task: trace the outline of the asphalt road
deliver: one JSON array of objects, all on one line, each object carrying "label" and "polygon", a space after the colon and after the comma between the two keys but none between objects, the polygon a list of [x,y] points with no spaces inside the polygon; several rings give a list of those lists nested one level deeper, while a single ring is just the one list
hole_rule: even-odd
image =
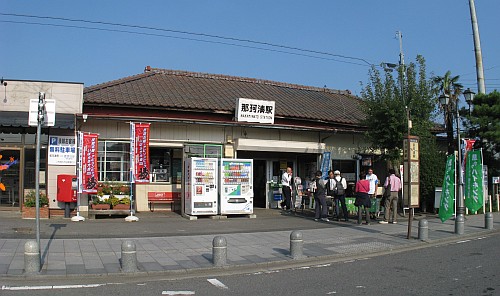
[{"label": "asphalt road", "polygon": [[8,283],[2,283],[1,295],[82,295],[288,295],[475,295],[500,295],[500,283],[499,279],[500,233],[493,233],[487,236],[455,242],[447,244],[375,257],[358,257],[357,259],[291,269],[271,270],[261,272],[230,275],[201,275],[184,279],[166,280],[159,277],[127,277],[119,276],[102,279],[90,278],[50,280],[46,279],[33,280],[21,279],[14,279]]}]

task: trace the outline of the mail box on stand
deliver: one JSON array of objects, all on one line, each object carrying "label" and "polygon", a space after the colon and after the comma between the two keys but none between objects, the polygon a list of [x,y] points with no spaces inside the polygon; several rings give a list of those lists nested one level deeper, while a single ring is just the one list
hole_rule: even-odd
[{"label": "mail box on stand", "polygon": [[57,176],[57,201],[64,202],[77,202],[77,180],[76,175],[67,175],[63,174]]}]

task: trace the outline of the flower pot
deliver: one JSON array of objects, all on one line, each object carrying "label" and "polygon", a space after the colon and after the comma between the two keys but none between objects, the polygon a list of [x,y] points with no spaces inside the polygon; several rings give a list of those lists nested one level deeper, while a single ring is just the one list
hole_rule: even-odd
[{"label": "flower pot", "polygon": [[[36,207],[23,207],[22,210],[22,218],[25,219],[35,219],[36,217]],[[40,209],[40,219],[48,219],[49,217],[49,207],[47,206],[41,206]]]},{"label": "flower pot", "polygon": [[92,204],[92,209],[97,210],[108,210],[110,209],[110,205],[108,204]]},{"label": "flower pot", "polygon": [[130,205],[124,204],[117,204],[113,206],[113,209],[116,210],[128,210],[130,209]]}]

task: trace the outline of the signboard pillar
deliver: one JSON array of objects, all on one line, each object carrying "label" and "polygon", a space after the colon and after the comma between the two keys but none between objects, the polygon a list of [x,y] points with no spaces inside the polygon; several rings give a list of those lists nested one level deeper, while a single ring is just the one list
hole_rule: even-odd
[{"label": "signboard pillar", "polygon": [[413,208],[419,207],[419,138],[416,136],[409,136],[404,140],[403,147],[404,156],[404,160],[403,197],[403,208],[406,202],[410,211],[408,227],[408,239],[411,235],[411,222],[413,218]]}]

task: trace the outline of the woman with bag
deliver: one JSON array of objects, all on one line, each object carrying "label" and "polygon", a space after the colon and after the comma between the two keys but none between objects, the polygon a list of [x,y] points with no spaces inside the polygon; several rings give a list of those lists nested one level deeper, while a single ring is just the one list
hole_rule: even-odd
[{"label": "woman with bag", "polygon": [[365,211],[366,225],[370,225],[370,214],[371,202],[368,193],[370,189],[370,181],[365,179],[367,174],[363,173],[359,175],[359,179],[356,183],[355,188],[356,197],[354,205],[358,207],[358,224],[362,224],[362,207]]}]

